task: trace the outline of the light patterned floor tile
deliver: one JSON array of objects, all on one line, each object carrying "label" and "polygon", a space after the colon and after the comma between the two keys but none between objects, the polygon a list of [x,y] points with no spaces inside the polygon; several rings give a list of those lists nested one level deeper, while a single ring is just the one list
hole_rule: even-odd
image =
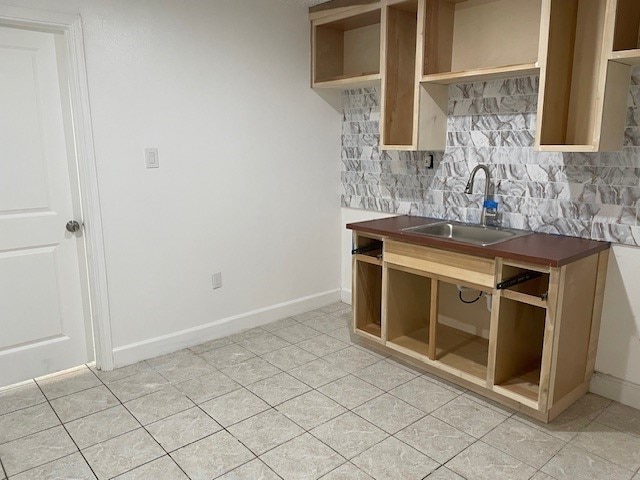
[{"label": "light patterned floor tile", "polygon": [[328,314],[332,314],[341,313],[350,309],[351,306],[343,302],[337,302],[318,309],[317,310]]},{"label": "light patterned floor tile", "polygon": [[240,342],[239,345],[240,345],[253,353],[257,355],[261,355],[289,346],[290,343],[275,335],[265,332],[264,334],[246,339]]},{"label": "light patterned floor tile", "polygon": [[306,433],[264,454],[261,458],[271,469],[285,480],[315,480],[344,463],[345,459],[309,434]]},{"label": "light patterned floor tile", "polygon": [[150,361],[150,366],[171,383],[175,383],[207,375],[213,373],[216,368],[199,356],[189,350],[182,350],[173,354],[161,357],[165,359],[161,361]]},{"label": "light patterned floor tile", "polygon": [[256,328],[247,329],[227,337],[235,343],[237,343],[249,338],[250,338],[264,334],[266,331],[260,327],[254,327]]},{"label": "light patterned floor tile", "polygon": [[293,377],[285,373],[283,373],[261,380],[245,387],[272,406],[277,405],[309,391],[309,387]]},{"label": "light patterned floor tile", "polygon": [[358,339],[356,339],[354,334],[352,333],[350,328],[346,327],[342,327],[325,333],[328,335],[350,345],[355,345]]},{"label": "light patterned floor tile", "polygon": [[266,331],[271,332],[296,325],[300,322],[290,317],[285,318],[263,326],[261,327]]},{"label": "light patterned floor tile", "polygon": [[355,457],[352,461],[356,466],[377,480],[421,480],[437,468],[438,464],[421,453],[392,436]]},{"label": "light patterned floor tile", "polygon": [[383,394],[384,391],[352,375],[348,375],[321,387],[317,390],[348,409],[353,409],[374,398]]},{"label": "light patterned floor tile", "polygon": [[615,429],[638,436],[640,436],[640,410],[615,402],[613,402],[595,419],[600,423]]},{"label": "light patterned floor tile", "polygon": [[324,360],[349,373],[365,368],[379,361],[377,357],[361,349],[351,346],[327,355],[323,357]]},{"label": "light patterned floor tile", "polygon": [[354,375],[386,391],[391,390],[415,378],[417,375],[404,369],[392,364],[388,360],[383,360],[354,373]]},{"label": "light patterned floor tile", "polygon": [[568,410],[569,412],[592,419],[594,419],[602,413],[613,401],[592,393],[587,393],[571,406]]},{"label": "light patterned floor tile", "polygon": [[10,477],[16,474],[48,463],[78,451],[72,440],[62,426],[58,426],[50,429],[27,436],[11,442],[0,445],[0,458],[2,458],[3,465],[7,473]]},{"label": "light patterned floor tile", "polygon": [[458,397],[439,409],[434,411],[431,415],[453,426],[459,430],[478,438],[482,437],[505,420],[507,417],[493,410],[483,406],[467,398],[462,397]]},{"label": "light patterned floor tile", "polygon": [[536,471],[534,468],[492,447],[481,442],[477,442],[455,457],[445,465],[446,467],[467,479],[478,480],[527,480],[531,478]]},{"label": "light patterned floor tile", "polygon": [[347,373],[325,361],[321,359],[318,359],[289,371],[288,373],[313,388],[317,388],[347,375]]},{"label": "light patterned floor tile", "polygon": [[325,313],[318,310],[313,310],[300,314],[290,317],[299,322],[303,323],[319,316],[325,315]]},{"label": "light patterned floor tile", "polygon": [[402,385],[393,389],[389,393],[396,397],[425,412],[429,413],[441,407],[458,396],[457,394],[451,391],[433,383],[421,377],[418,377]]},{"label": "light patterned floor tile", "polygon": [[320,335],[320,332],[302,324],[299,324],[277,330],[273,333],[286,341],[290,343],[295,344],[316,336]]},{"label": "light patterned floor tile", "polygon": [[114,478],[117,480],[189,480],[185,474],[171,458],[166,455],[158,459],[152,461]]},{"label": "light patterned floor tile", "polygon": [[167,452],[171,452],[188,444],[194,442],[221,430],[220,425],[212,419],[199,408],[195,407],[190,409],[176,414],[151,424],[146,427],[148,431],[154,438]]},{"label": "light patterned floor tile", "polygon": [[255,459],[227,473],[217,480],[280,480],[280,478],[259,459]]},{"label": "light patterned floor tile", "polygon": [[567,445],[553,458],[542,468],[543,472],[558,480],[628,480],[632,478],[633,472],[626,470],[591,453],[571,445]]},{"label": "light patterned floor tile", "polygon": [[99,480],[109,479],[163,456],[165,452],[145,430],[141,428],[98,444],[83,450],[82,453],[97,476]]},{"label": "light patterned floor tile", "polygon": [[233,344],[206,352],[200,355],[204,360],[208,362],[216,368],[223,369],[255,357],[256,355],[237,344]]},{"label": "light patterned floor tile", "polygon": [[241,387],[239,384],[228,377],[221,372],[217,371],[212,374],[175,384],[175,387],[186,395],[194,403],[199,404],[230,392]]},{"label": "light patterned floor tile", "polygon": [[399,399],[388,394],[384,394],[354,409],[353,412],[367,420],[392,435],[423,417],[425,413],[406,403]]},{"label": "light patterned floor tile", "polygon": [[311,429],[345,412],[344,408],[332,400],[316,391],[311,391],[281,404],[277,406],[277,410],[302,427],[307,430]]},{"label": "light patterned floor tile", "polygon": [[217,477],[253,459],[254,455],[245,447],[226,431],[221,431],[171,453],[172,458],[187,474],[191,480],[209,480]]},{"label": "light patterned floor tile", "polygon": [[222,369],[222,372],[236,382],[244,386],[254,383],[258,381],[275,375],[281,372],[280,370],[261,358],[256,357],[238,364]]},{"label": "light patterned floor tile", "polygon": [[8,413],[40,404],[45,403],[46,399],[42,392],[35,382],[31,382],[27,384],[1,390],[0,391],[0,416]]},{"label": "light patterned floor tile", "polygon": [[335,317],[327,314],[323,314],[303,322],[303,324],[320,332],[326,333],[343,327],[348,326],[347,322],[342,318]]},{"label": "light patterned floor tile", "polygon": [[246,389],[242,388],[216,398],[200,405],[201,408],[215,420],[224,427],[229,426],[270,408],[268,404]]},{"label": "light patterned floor tile", "polygon": [[315,355],[321,357],[338,351],[348,347],[349,345],[325,334],[322,334],[298,343],[297,346],[306,350]]},{"label": "light patterned floor tile", "polygon": [[350,463],[346,463],[335,469],[324,476],[319,480],[372,480],[372,477],[371,477]]},{"label": "light patterned floor tile", "polygon": [[486,443],[508,454],[537,469],[540,469],[545,464],[564,446],[564,442],[550,435],[532,427],[512,419],[508,419],[486,435],[481,439]]},{"label": "light patterned floor tile", "polygon": [[431,416],[427,416],[408,426],[395,435],[397,438],[415,448],[429,457],[442,465],[465,449],[475,441],[474,438]]},{"label": "light patterned floor tile", "polygon": [[442,466],[425,478],[425,480],[466,480],[454,472],[450,470],[443,466]]},{"label": "light patterned floor tile", "polygon": [[577,415],[571,412],[565,411],[550,423],[546,424],[528,417],[522,414],[517,414],[513,417],[519,421],[538,429],[555,437],[567,443],[574,438],[578,432],[584,429],[590,422],[588,418]]},{"label": "light patterned floor tile", "polygon": [[104,386],[99,386],[93,388],[55,399],[51,401],[51,405],[56,412],[62,422],[65,423],[115,406],[120,404],[117,398]]},{"label": "light patterned floor tile", "polygon": [[38,384],[47,398],[50,400],[101,385],[100,380],[89,369],[85,367],[72,372],[45,378],[36,380]]},{"label": "light patterned floor tile", "polygon": [[304,433],[304,430],[283,415],[274,410],[268,410],[231,426],[228,430],[233,436],[239,440],[256,455],[260,455],[283,443]]},{"label": "light patterned floor tile", "polygon": [[220,338],[208,341],[204,343],[191,347],[190,346],[190,350],[196,354],[201,354],[209,351],[227,346],[234,343],[227,337],[224,338]]},{"label": "light patterned floor tile", "polygon": [[169,386],[158,391],[125,403],[124,405],[131,413],[142,425],[146,425],[162,419],[174,414],[188,409],[194,406],[193,402],[190,400],[181,392],[173,386]]},{"label": "light patterned floor tile", "polygon": [[103,371],[91,366],[91,370],[103,383],[108,384],[112,383],[145,371],[152,371],[151,367],[146,362],[142,361],[135,364],[130,365],[118,368],[111,371]]},{"label": "light patterned floor tile", "polygon": [[122,402],[126,402],[160,390],[168,385],[167,380],[153,370],[140,372],[109,384],[109,388],[114,395]]},{"label": "light patterned floor tile", "polygon": [[378,443],[386,438],[388,434],[360,417],[350,412],[347,412],[311,430],[310,433],[344,457],[349,459]]},{"label": "light patterned floor tile", "polygon": [[620,466],[629,470],[636,471],[640,468],[640,438],[625,433],[595,422],[593,422],[582,431],[572,440],[571,444],[586,450]]},{"label": "light patterned floor tile", "polygon": [[139,424],[131,414],[122,406],[118,406],[93,414],[65,424],[67,430],[80,449],[86,448],[139,428]]},{"label": "light patterned floor tile", "polygon": [[1,444],[42,431],[60,424],[58,418],[48,403],[45,403],[0,416],[0,444]]},{"label": "light patterned floor tile", "polygon": [[289,371],[317,359],[317,357],[309,352],[306,351],[295,345],[291,345],[291,346],[275,351],[269,353],[262,356],[267,361],[278,368],[284,371]]},{"label": "light patterned floor tile", "polygon": [[15,476],[10,480],[58,480],[77,479],[88,480],[96,478],[89,466],[80,453],[77,452],[46,464],[27,471]]}]

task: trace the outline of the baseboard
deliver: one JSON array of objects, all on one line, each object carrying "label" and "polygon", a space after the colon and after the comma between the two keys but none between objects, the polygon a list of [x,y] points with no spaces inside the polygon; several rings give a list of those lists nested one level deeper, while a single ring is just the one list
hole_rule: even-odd
[{"label": "baseboard", "polygon": [[352,304],[352,291],[349,289],[342,289],[341,292],[341,301],[350,305]]},{"label": "baseboard", "polygon": [[115,366],[120,367],[196,345],[218,338],[230,335],[245,329],[267,324],[280,319],[299,314],[325,306],[340,300],[341,296],[341,290],[333,290],[281,303],[219,320],[203,325],[119,347],[114,348],[113,353]]},{"label": "baseboard", "polygon": [[640,385],[611,376],[602,373],[596,372],[591,380],[590,387],[590,392],[594,393],[640,410]]}]

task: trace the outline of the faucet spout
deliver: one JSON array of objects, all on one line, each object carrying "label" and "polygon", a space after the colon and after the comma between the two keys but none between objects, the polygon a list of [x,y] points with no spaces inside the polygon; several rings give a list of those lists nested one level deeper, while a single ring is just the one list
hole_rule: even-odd
[{"label": "faucet spout", "polygon": [[486,216],[485,201],[489,198],[490,192],[491,181],[489,168],[486,165],[480,164],[473,169],[468,182],[465,189],[465,194],[472,194],[476,175],[479,170],[483,170],[485,174],[485,189],[482,207],[481,220],[481,224],[486,227]]}]

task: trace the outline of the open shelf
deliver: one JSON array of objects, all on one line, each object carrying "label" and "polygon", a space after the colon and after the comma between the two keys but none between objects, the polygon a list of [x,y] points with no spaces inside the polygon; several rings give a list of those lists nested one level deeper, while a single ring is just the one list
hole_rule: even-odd
[{"label": "open shelf", "polygon": [[431,279],[392,268],[388,268],[387,297],[387,346],[406,354],[424,360],[429,354],[429,336],[431,297]]},{"label": "open shelf", "polygon": [[534,65],[538,59],[538,51],[542,0],[477,0],[465,2],[452,2],[448,0],[426,0],[427,7],[426,22],[426,39],[424,53],[424,77],[436,74],[451,74],[459,77],[462,71],[494,70],[496,75],[501,68],[506,75],[512,74],[507,66],[520,65]]},{"label": "open shelf", "polygon": [[486,382],[487,374],[488,352],[488,339],[475,335],[466,332],[446,325],[438,324],[437,328],[436,345],[436,360],[448,366]]},{"label": "open shelf", "polygon": [[[369,261],[363,261],[357,258],[365,255],[357,255],[353,265],[354,271],[354,304],[355,330],[360,331],[377,338],[381,340],[382,334],[381,328],[382,310],[382,266]],[[376,240],[363,237],[358,237],[358,243]]]},{"label": "open shelf", "polygon": [[382,148],[393,147],[411,147],[416,145],[415,131],[416,87],[416,61],[418,14],[418,0],[410,0],[392,5],[386,7],[387,18],[386,25],[386,33],[385,72],[382,108]]},{"label": "open shelf", "polygon": [[465,82],[486,81],[499,78],[522,76],[537,74],[539,70],[537,63],[524,63],[526,64],[508,65],[500,67],[481,68],[472,70],[431,74],[423,76],[421,81],[424,83],[439,84],[446,85]]},{"label": "open shelf", "polygon": [[617,0],[615,24],[613,47],[613,52],[619,52],[640,49],[640,3],[636,0]]},{"label": "open shelf", "polygon": [[614,51],[611,55],[610,59],[615,62],[624,64],[630,66],[640,66],[640,49],[634,49],[632,50],[618,51]]},{"label": "open shelf", "polygon": [[499,387],[531,401],[537,402],[539,397],[539,389],[542,355],[547,309],[505,298],[501,298],[500,305],[496,345],[496,360],[494,384]]},{"label": "open shelf", "polygon": [[313,86],[323,88],[343,88],[380,81],[380,57],[381,13],[380,8],[346,18],[321,23],[317,22],[313,24]]},{"label": "open shelf", "polygon": [[603,43],[605,34],[607,2],[588,0],[552,0],[549,14],[548,31],[544,32],[546,39],[541,49],[540,60],[542,64],[539,102],[537,144],[544,150],[560,151],[559,146],[568,145],[571,151],[582,151],[586,152],[598,150],[602,125],[602,112],[604,97],[606,70],[608,58],[603,58]]},{"label": "open shelf", "polygon": [[546,300],[549,290],[549,273],[533,271],[527,268],[506,264],[504,264],[502,270],[502,279],[503,281],[517,277],[522,274],[532,273],[536,274],[540,274],[540,276],[509,287],[500,291],[501,295],[505,298],[544,308],[546,307]]}]

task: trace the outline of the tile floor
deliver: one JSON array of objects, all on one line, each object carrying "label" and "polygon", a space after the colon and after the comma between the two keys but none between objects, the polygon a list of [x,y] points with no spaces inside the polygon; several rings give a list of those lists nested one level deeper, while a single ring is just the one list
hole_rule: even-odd
[{"label": "tile floor", "polygon": [[305,479],[346,480],[356,479],[515,480],[640,479],[640,411],[588,394],[550,426],[540,424],[431,376],[423,374],[359,346],[349,334],[350,308],[341,303],[110,372],[101,372],[85,367],[0,392],[0,479],[149,479],[236,480]]}]

